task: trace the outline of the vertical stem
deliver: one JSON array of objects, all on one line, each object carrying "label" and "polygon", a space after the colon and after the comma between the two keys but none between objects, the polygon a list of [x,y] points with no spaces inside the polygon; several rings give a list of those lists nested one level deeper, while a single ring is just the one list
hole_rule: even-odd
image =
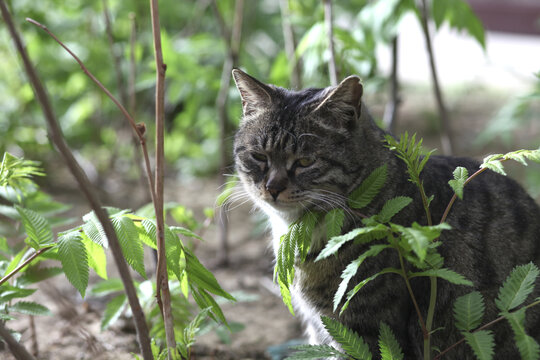
[{"label": "vertical stem", "polygon": [[38,344],[37,335],[35,324],[35,320],[33,315],[29,315],[29,319],[31,343],[32,354],[37,357],[39,356],[39,348]]},{"label": "vertical stem", "polygon": [[156,136],[156,160],[155,183],[155,200],[154,204],[156,217],[156,237],[158,253],[158,258],[156,280],[156,296],[163,316],[166,335],[166,339],[170,359],[176,348],[176,345],[169,287],[168,286],[168,277],[166,263],[165,241],[164,212],[164,104],[165,78],[166,66],[163,61],[160,27],[158,1],[156,0],[150,0],[152,28],[156,66],[156,91],[155,98]]},{"label": "vertical stem", "polygon": [[33,65],[30,60],[22,41],[14,25],[10,14],[3,0],[0,0],[0,9],[11,36],[22,59],[25,70],[34,90],[36,97],[40,103],[47,123],[49,136],[63,157],[68,167],[98,218],[107,236],[112,253],[125,289],[126,295],[132,311],[138,338],[140,349],[145,360],[153,359],[145,316],[140,305],[132,279],[115,232],[107,213],[103,208],[88,178],[74,157],[63,136],[62,132],[52,108],[45,88],[41,82]]},{"label": "vertical stem", "polygon": [[328,44],[330,56],[329,61],[329,73],[330,81],[332,86],[336,86],[338,83],[338,73],[336,65],[333,35],[333,19],[332,4],[331,0],[323,0],[324,4],[325,23],[327,32]]},{"label": "vertical stem", "polygon": [[[25,347],[21,344],[12,336],[10,331],[5,327],[4,323],[0,321],[0,337],[4,339],[8,346],[11,352],[17,360],[35,360],[35,358],[27,351]],[[0,0],[0,5],[3,6],[3,0]]]},{"label": "vertical stem", "polygon": [[290,13],[289,0],[279,0],[282,20],[282,28],[284,39],[285,51],[289,65],[291,85],[292,89],[299,89],[302,87],[300,71],[300,59],[297,59],[295,51],[296,45],[293,28],[290,19]]},{"label": "vertical stem", "polygon": [[430,276],[430,299],[426,321],[426,329],[428,333],[428,337],[424,339],[424,360],[428,360],[431,359],[431,347],[430,342],[431,336],[430,336],[433,325],[433,321],[435,312],[436,301],[437,295],[437,276]]},{"label": "vertical stem", "polygon": [[398,36],[396,35],[392,41],[392,66],[390,82],[390,99],[386,106],[383,118],[383,122],[385,126],[391,133],[395,133],[396,128],[398,108],[401,101],[399,94],[398,67]]},{"label": "vertical stem", "polygon": [[435,62],[430,33],[428,21],[428,12],[426,2],[425,0],[421,0],[421,23],[426,44],[429,60],[431,73],[436,101],[441,123],[441,140],[442,150],[445,155],[451,155],[453,150],[452,146],[450,124],[449,116],[444,101],[440,86]]}]

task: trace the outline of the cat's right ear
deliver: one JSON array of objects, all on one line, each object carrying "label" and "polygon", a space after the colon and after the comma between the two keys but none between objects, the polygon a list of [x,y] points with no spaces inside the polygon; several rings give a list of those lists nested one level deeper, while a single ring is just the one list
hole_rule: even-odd
[{"label": "cat's right ear", "polygon": [[241,97],[244,116],[249,116],[270,106],[272,102],[272,96],[273,90],[268,86],[262,83],[249,75],[238,69],[233,69],[232,72],[233,77]]}]

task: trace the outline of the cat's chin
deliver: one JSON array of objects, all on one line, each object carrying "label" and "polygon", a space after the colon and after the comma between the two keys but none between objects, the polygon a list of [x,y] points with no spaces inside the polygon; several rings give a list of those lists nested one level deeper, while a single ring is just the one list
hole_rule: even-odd
[{"label": "cat's chin", "polygon": [[300,203],[294,202],[272,201],[274,200],[266,201],[260,198],[257,202],[262,209],[269,215],[277,215],[281,217],[290,221],[297,218],[300,214],[303,208]]}]

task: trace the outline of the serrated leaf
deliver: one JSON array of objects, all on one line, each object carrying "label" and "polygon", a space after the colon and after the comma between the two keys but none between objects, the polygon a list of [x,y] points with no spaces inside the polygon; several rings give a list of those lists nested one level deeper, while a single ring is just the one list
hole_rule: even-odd
[{"label": "serrated leaf", "polygon": [[524,325],[525,321],[525,316],[526,308],[522,308],[518,310],[513,312],[507,312],[505,311],[501,313],[508,321],[514,333],[514,337],[522,359],[525,360],[538,360],[540,357],[540,348],[537,342],[533,338],[526,334]]},{"label": "serrated leaf", "polygon": [[41,215],[32,210],[23,208],[17,205],[15,207],[20,215],[26,233],[30,240],[28,244],[36,250],[53,244],[54,239],[51,227],[48,221]]},{"label": "serrated leaf", "polygon": [[343,209],[333,209],[328,212],[325,216],[324,220],[326,229],[327,239],[330,239],[341,234],[341,230],[344,222],[345,216]]},{"label": "serrated leaf", "polygon": [[380,190],[384,185],[386,181],[387,175],[387,165],[385,164],[375,170],[362,182],[358,188],[353,191],[349,197],[348,203],[351,208],[360,209],[366,207],[375,197],[380,191]]},{"label": "serrated leaf", "polygon": [[457,285],[462,285],[471,286],[475,285],[471,281],[467,280],[464,276],[453,271],[447,268],[442,268],[440,269],[432,269],[420,272],[414,272],[408,273],[408,277],[411,278],[418,277],[435,276],[450,282]]},{"label": "serrated leaf", "polygon": [[39,316],[44,315],[53,315],[48,308],[40,304],[34,302],[20,301],[8,307],[8,311],[13,311],[24,314],[31,315]]},{"label": "serrated leaf", "polygon": [[533,290],[535,281],[540,272],[537,266],[531,262],[531,263],[515,267],[505,281],[503,285],[499,290],[499,294],[495,302],[500,311],[509,311],[519,306],[523,303]]},{"label": "serrated leaf", "polygon": [[459,198],[459,199],[463,199],[463,191],[465,184],[466,181],[468,177],[468,172],[466,168],[462,167],[457,167],[454,171],[453,173],[454,179],[449,181],[448,183]]},{"label": "serrated leaf", "polygon": [[333,254],[336,254],[339,249],[347,242],[355,239],[364,236],[362,243],[367,243],[370,241],[382,238],[387,235],[387,228],[381,224],[376,224],[378,225],[358,228],[354,229],[346,234],[334,237],[330,239],[327,243],[325,247],[318,256],[315,261],[319,261],[323,259],[328,257]]},{"label": "serrated leaf", "polygon": [[338,321],[322,315],[321,320],[326,329],[334,339],[335,341],[339,343],[347,354],[357,359],[371,360],[372,356],[369,347],[360,336],[353,331],[349,329]]},{"label": "serrated leaf", "polygon": [[294,353],[286,357],[285,360],[313,360],[325,358],[335,358],[333,357],[342,358],[347,358],[347,355],[341,352],[335,348],[329,345],[299,345],[289,348],[296,351]]},{"label": "serrated leaf", "polygon": [[405,227],[395,224],[390,225],[393,230],[400,233],[402,238],[406,243],[400,245],[406,250],[408,245],[418,257],[420,261],[424,261],[427,254],[427,251],[432,241],[439,237],[441,232],[451,228],[448,224],[444,223],[433,226],[422,226],[415,222],[414,222],[411,227]]},{"label": "serrated leaf", "polygon": [[462,0],[437,0],[432,2],[432,15],[438,29],[446,20],[451,27],[460,30],[465,30],[485,49],[485,33],[482,23],[472,10],[469,4]]},{"label": "serrated leaf", "polygon": [[3,284],[0,288],[0,304],[2,304],[17,298],[23,298],[31,295],[38,289],[32,289],[22,288],[14,286],[7,284]]},{"label": "serrated leaf", "polygon": [[83,221],[85,222],[82,226],[83,232],[93,241],[97,244],[104,247],[106,250],[108,247],[108,240],[104,230],[99,220],[93,211],[83,216]]},{"label": "serrated leaf", "polygon": [[393,217],[412,202],[412,198],[403,196],[398,196],[387,201],[377,216],[377,220],[382,223],[386,223],[390,221]]},{"label": "serrated leaf", "polygon": [[169,229],[174,233],[180,234],[185,236],[189,238],[195,238],[202,241],[203,240],[200,236],[196,234],[192,231],[184,227],[178,226],[170,226]]},{"label": "serrated leaf", "polygon": [[109,301],[106,306],[103,315],[101,323],[101,329],[102,331],[106,329],[118,319],[124,310],[126,306],[127,302],[127,298],[125,294],[120,294]]},{"label": "serrated leaf", "polygon": [[341,275],[342,280],[334,296],[333,305],[334,305],[333,309],[335,312],[341,301],[350,281],[357,273],[358,269],[361,265],[368,257],[372,257],[376,256],[381,252],[386,249],[390,248],[390,245],[377,244],[379,245],[373,245],[367,250],[363,253],[355,260],[350,263],[345,269]]},{"label": "serrated leaf", "polygon": [[103,247],[99,245],[94,242],[88,237],[84,233],[81,234],[83,243],[85,246],[87,252],[89,265],[95,272],[99,276],[103,279],[107,279],[107,264],[106,255]]},{"label": "serrated leaf", "polygon": [[463,332],[463,336],[465,337],[467,343],[472,349],[477,359],[482,360],[491,360],[493,357],[495,344],[494,337],[491,331],[487,330],[481,330],[473,333]]},{"label": "serrated leaf", "polygon": [[82,237],[78,231],[70,231],[72,232],[58,234],[58,253],[65,275],[71,283],[80,293],[83,298],[88,284],[88,276],[89,268],[87,255],[85,246],[82,241]]},{"label": "serrated leaf", "polygon": [[58,275],[64,272],[61,267],[45,267],[36,265],[28,267],[23,274],[16,279],[15,284],[18,286],[24,286],[42,281]]},{"label": "serrated leaf", "polygon": [[124,256],[128,264],[144,278],[147,279],[144,264],[144,250],[141,241],[139,237],[139,233],[134,225],[133,220],[126,216],[120,214],[112,217],[111,221],[116,233]]},{"label": "serrated leaf", "polygon": [[15,270],[25,255],[31,251],[33,252],[34,250],[29,249],[25,247],[16,254],[15,255],[11,260],[5,270],[3,274],[3,276],[4,276]]},{"label": "serrated leaf", "polygon": [[120,278],[113,278],[106,280],[101,281],[95,284],[91,287],[90,292],[93,295],[97,295],[104,296],[116,292],[120,292],[124,291],[124,286]]},{"label": "serrated leaf", "polygon": [[278,284],[280,289],[280,293],[282,298],[282,300],[287,307],[290,313],[294,316],[295,314],[292,304],[292,301],[290,292],[288,284],[283,283],[283,282],[279,277],[278,280]]},{"label": "serrated leaf", "polygon": [[453,306],[454,313],[455,325],[458,330],[467,331],[471,331],[478,327],[481,324],[485,308],[482,295],[477,290],[460,297],[454,302],[454,308]]},{"label": "serrated leaf", "polygon": [[389,326],[383,322],[380,323],[379,338],[378,343],[381,356],[381,360],[402,360],[404,357],[402,350],[395,336]]},{"label": "serrated leaf", "polygon": [[483,168],[487,168],[495,172],[505,176],[507,175],[501,162],[502,161],[494,160],[496,161],[491,161],[487,163],[483,163],[480,167]]},{"label": "serrated leaf", "polygon": [[[317,223],[318,217],[315,213],[311,212],[307,212],[302,218],[299,224],[298,232],[296,242],[296,247],[299,253],[301,261],[304,262],[308,252],[311,245],[312,236],[313,230]],[[291,253],[293,262],[294,262],[294,253]]]}]

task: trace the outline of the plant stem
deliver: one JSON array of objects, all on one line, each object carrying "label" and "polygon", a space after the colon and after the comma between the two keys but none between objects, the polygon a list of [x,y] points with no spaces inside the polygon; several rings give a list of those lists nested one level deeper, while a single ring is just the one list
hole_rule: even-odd
[{"label": "plant stem", "polygon": [[329,72],[330,82],[332,86],[338,85],[338,73],[336,65],[334,44],[333,33],[333,17],[332,4],[331,0],[323,0],[324,6],[324,11],[326,28],[327,32],[328,46],[330,58],[329,59]]},{"label": "plant stem", "polygon": [[105,232],[119,272],[125,288],[126,293],[134,318],[140,349],[145,360],[153,359],[145,316],[140,305],[133,282],[114,229],[106,212],[103,208],[88,178],[74,157],[63,136],[62,131],[55,116],[46,91],[37,74],[36,70],[31,62],[20,37],[14,25],[10,14],[3,0],[0,0],[0,9],[11,36],[22,59],[25,70],[44,113],[48,126],[49,136],[63,157],[72,174],[77,181],[81,190],[85,195],[96,215],[100,221]]},{"label": "plant stem", "polygon": [[279,0],[281,14],[283,35],[284,39],[285,51],[289,67],[291,86],[294,89],[300,89],[302,85],[300,71],[300,60],[296,56],[296,45],[294,33],[290,18],[290,11],[289,0]]},{"label": "plant stem", "polygon": [[392,68],[390,82],[390,99],[385,108],[383,118],[383,122],[385,126],[391,133],[395,133],[397,123],[397,119],[398,109],[401,102],[399,94],[398,66],[398,36],[395,36],[392,41]]},{"label": "plant stem", "polygon": [[[437,296],[437,276],[430,276],[430,299],[427,316],[426,323],[426,331],[430,334],[433,326],[433,322],[435,311],[436,302]],[[427,337],[429,338],[424,339],[424,359],[427,360],[431,359],[431,349],[430,342],[431,336]]]},{"label": "plant stem", "polygon": [[168,277],[166,261],[165,240],[164,209],[164,99],[166,66],[163,61],[159,15],[158,0],[150,0],[150,4],[152,24],[152,28],[156,66],[156,89],[155,100],[156,106],[155,110],[156,126],[156,162],[155,185],[155,200],[154,204],[156,219],[156,238],[158,258],[157,263],[156,286],[156,297],[159,304],[164,322],[169,358],[170,360],[176,348],[170,293],[168,285]]},{"label": "plant stem", "polygon": [[8,280],[35,259],[46,251],[52,248],[52,246],[50,247],[42,248],[35,252],[22,263],[20,264],[13,270],[8,274],[3,277],[0,281],[0,285],[1,285]]},{"label": "plant stem", "polygon": [[[8,346],[11,352],[17,360],[35,360],[35,358],[27,351],[25,347],[21,344],[13,337],[11,333],[5,326],[3,322],[0,322],[0,337],[4,339]],[[3,0],[0,0],[0,6],[3,7],[4,5]]]},{"label": "plant stem", "polygon": [[453,151],[450,133],[450,124],[448,112],[445,105],[439,82],[431,39],[428,22],[428,14],[426,2],[425,0],[421,0],[420,12],[421,23],[428,54],[435,96],[441,123],[441,142],[443,154],[447,155],[451,155]]}]

